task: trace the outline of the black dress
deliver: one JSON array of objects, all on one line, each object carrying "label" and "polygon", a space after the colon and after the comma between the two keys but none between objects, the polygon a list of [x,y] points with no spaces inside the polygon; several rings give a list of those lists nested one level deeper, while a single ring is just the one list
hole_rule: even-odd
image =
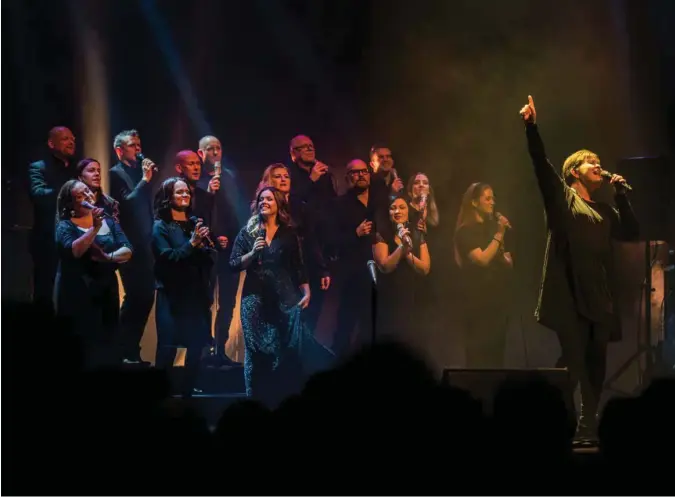
[{"label": "black dress", "polygon": [[[111,262],[99,262],[92,259],[91,248],[79,258],[73,257],[72,244],[85,233],[70,220],[60,220],[56,227],[56,241],[59,259],[55,290],[57,315],[71,320],[72,328],[82,340],[85,367],[89,368],[113,364],[119,359],[116,348],[116,343],[119,320],[119,294],[117,278],[115,272],[119,265]],[[95,242],[106,254],[122,247],[132,248],[119,224],[110,219],[104,219],[110,231],[103,235],[96,235]]]},{"label": "black dress", "polygon": [[[298,304],[303,296],[299,286],[308,282],[296,229],[281,225],[277,230],[269,246],[265,247],[248,266],[241,299],[241,318],[245,347],[245,378],[247,394],[270,403],[275,403],[299,389],[305,376],[330,364],[332,353],[314,340],[312,332],[304,325]],[[244,226],[236,237],[229,264],[233,270],[242,271],[242,257],[252,250],[255,239]]]},{"label": "black dress", "polygon": [[[391,339],[400,341],[420,352],[425,351],[427,343],[426,331],[420,322],[418,309],[424,302],[425,297],[424,288],[426,278],[414,270],[407,261],[402,258],[396,268],[390,273],[378,273],[377,292],[377,312],[376,331],[377,341]],[[398,245],[395,240],[395,231],[390,222],[386,223],[381,222],[373,243],[387,243],[390,255],[397,249]],[[426,243],[424,235],[409,224],[414,256],[420,259],[420,247]]]},{"label": "black dress", "polygon": [[152,249],[155,260],[154,268],[157,292],[156,310],[157,342],[156,367],[171,367],[178,347],[187,347],[186,368],[197,367],[203,348],[211,341],[210,289],[209,278],[215,258],[215,249],[191,246],[190,239],[195,224],[190,221],[172,221],[156,220],[153,227],[152,242]]},{"label": "black dress", "polygon": [[455,238],[458,251],[462,261],[461,279],[465,327],[466,367],[477,368],[503,368],[506,339],[511,301],[510,292],[513,288],[512,270],[505,262],[500,251],[509,252],[507,233],[502,248],[487,266],[476,265],[470,260],[468,254],[476,248],[483,250],[490,244],[498,229],[496,221],[488,221],[463,226],[457,231]]}]

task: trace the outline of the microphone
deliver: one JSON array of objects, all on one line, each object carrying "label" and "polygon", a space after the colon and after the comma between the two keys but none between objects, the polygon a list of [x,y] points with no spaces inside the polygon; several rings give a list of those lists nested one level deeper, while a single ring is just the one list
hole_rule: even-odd
[{"label": "microphone", "polygon": [[397,228],[399,236],[406,245],[410,248],[412,248],[412,241],[409,235],[406,234],[403,238],[400,234],[403,229],[404,229],[404,225],[401,223],[397,223]]},{"label": "microphone", "polygon": [[[209,247],[214,248],[215,246],[214,242],[211,240],[210,236],[206,235],[208,236],[203,237]],[[190,221],[194,223],[195,225],[200,222],[203,222],[203,220],[194,216],[189,217]]]},{"label": "microphone", "polygon": [[[608,171],[604,170],[603,169],[600,173],[600,174],[603,178],[607,180],[611,180],[613,174]],[[618,183],[628,191],[632,191],[632,187],[624,180]]]},{"label": "microphone", "polygon": [[214,176],[220,177],[222,172],[221,161],[216,161],[214,164]]},{"label": "microphone", "polygon": [[377,284],[377,273],[376,264],[374,260],[371,260],[367,261],[367,267],[370,274],[370,276],[374,284]]},{"label": "microphone", "polygon": [[[504,216],[499,212],[497,212],[495,213],[497,221]],[[505,226],[510,229],[512,229],[512,225],[511,227],[510,222],[507,222],[507,224]]]},{"label": "microphone", "polygon": [[[96,209],[97,207],[89,202],[83,200],[81,203],[81,205],[87,209],[92,210]],[[108,215],[107,213],[103,212],[102,215],[104,217],[111,218],[112,220],[112,216]]]},{"label": "microphone", "polygon": [[[146,158],[143,153],[137,153],[136,156],[136,161],[140,164],[142,164],[143,160],[147,159]],[[155,164],[152,169],[156,172],[158,171],[158,168]]]},{"label": "microphone", "polygon": [[422,194],[420,198],[419,207],[422,214],[423,219],[426,219],[427,198],[427,194]]},{"label": "microphone", "polygon": [[[261,227],[259,231],[259,233],[258,237],[262,237],[264,240],[266,237],[266,231],[265,227]],[[257,253],[257,260],[259,265],[262,264],[262,250],[258,252]]]}]

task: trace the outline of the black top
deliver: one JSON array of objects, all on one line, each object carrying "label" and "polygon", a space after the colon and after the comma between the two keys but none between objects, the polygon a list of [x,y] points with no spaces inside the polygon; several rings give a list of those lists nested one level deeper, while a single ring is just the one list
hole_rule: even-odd
[{"label": "black top", "polygon": [[613,289],[616,283],[612,257],[612,240],[632,240],[637,238],[639,231],[638,224],[626,195],[615,195],[617,209],[607,204],[586,201],[567,185],[547,158],[537,125],[526,124],[528,147],[543,200],[549,229],[542,281],[536,315],[540,323],[552,329],[557,330],[574,328],[577,313],[594,322],[611,323],[612,340],[620,339],[621,332]]},{"label": "black top", "polygon": [[[280,296],[288,300],[285,304],[291,306],[298,302],[299,290],[300,285],[308,283],[307,273],[302,256],[297,232],[294,228],[281,225],[277,230],[269,246],[265,246],[256,256],[246,270],[246,277],[241,297],[251,294],[267,295],[276,299]],[[244,255],[252,250],[255,239],[244,226],[240,231],[236,238],[230,259],[230,266],[233,271],[242,271],[242,259]]]},{"label": "black top", "polygon": [[[419,307],[426,297],[423,286],[426,279],[415,271],[405,258],[401,258],[396,268],[390,273],[378,273],[377,289],[378,295],[377,335],[381,337],[391,336],[413,345],[420,345],[418,329],[420,325]],[[387,243],[390,256],[397,249],[398,245],[395,240],[395,230],[391,222],[386,223],[382,221],[378,230],[373,239],[373,243]],[[413,246],[412,252],[415,257],[420,258],[420,250],[422,245],[426,244],[424,235],[412,226],[408,225]]]},{"label": "black top", "polygon": [[[197,185],[201,192],[196,200],[196,209],[193,209],[193,215],[204,218],[210,228],[214,242],[217,236],[226,236],[230,242],[224,252],[223,259],[228,260],[231,252],[234,238],[245,221],[238,221],[238,188],[234,177],[224,167],[220,179],[220,189],[212,195],[208,194],[208,184],[213,176],[208,173],[204,167]],[[210,203],[203,194],[211,196]]]},{"label": "black top", "polygon": [[[356,270],[363,272],[364,276],[368,274],[366,266],[367,261],[372,259],[372,247],[379,220],[383,217],[379,214],[377,200],[372,194],[372,188],[369,194],[368,204],[364,205],[358,198],[358,191],[351,189],[334,200],[330,209],[331,213],[330,245],[332,250],[339,258],[341,268],[348,271]],[[366,219],[373,223],[370,235],[358,236],[356,232],[357,227]]]},{"label": "black top", "polygon": [[141,167],[127,166],[119,162],[110,169],[110,195],[119,202],[119,213],[120,223],[130,241],[137,249],[136,256],[142,251],[148,253],[152,234],[154,218],[153,209],[153,193],[151,184],[142,180],[143,173]]},{"label": "black top", "polygon": [[202,247],[194,247],[190,242],[191,235],[194,228],[192,221],[172,221],[156,220],[153,225],[152,240],[152,250],[155,260],[154,270],[156,281],[156,288],[163,289],[170,300],[178,301],[187,305],[208,306],[210,301],[209,288],[209,280],[210,270],[214,262],[215,250]]},{"label": "black top", "polygon": [[469,253],[478,248],[485,250],[492,241],[498,230],[497,223],[491,219],[481,223],[475,223],[463,226],[456,233],[455,240],[462,263],[462,289],[467,305],[474,307],[484,307],[487,312],[496,305],[506,300],[502,297],[509,291],[508,284],[511,270],[504,260],[503,253],[509,252],[508,243],[508,233],[504,238],[504,242],[498,252],[486,267],[473,263],[469,257]]},{"label": "black top", "polygon": [[66,167],[65,163],[54,156],[49,154],[46,159],[31,163],[28,168],[29,194],[33,205],[34,215],[33,236],[35,240],[39,239],[51,244],[54,240],[55,226],[57,222],[56,213],[57,196],[62,186],[69,180],[74,178],[76,168],[72,164]]},{"label": "black top", "polygon": [[[110,262],[100,262],[91,258],[92,252],[91,248],[80,257],[75,259],[72,250],[73,242],[83,236],[84,232],[70,220],[60,220],[56,227],[56,243],[60,261],[58,273],[57,296],[57,307],[60,314],[79,313],[81,300],[89,298],[95,303],[110,285],[117,287],[117,280],[115,272],[120,265]],[[94,243],[100,247],[104,252],[109,253],[122,247],[133,249],[119,224],[107,218],[104,220],[110,231],[104,235],[96,235]]]}]

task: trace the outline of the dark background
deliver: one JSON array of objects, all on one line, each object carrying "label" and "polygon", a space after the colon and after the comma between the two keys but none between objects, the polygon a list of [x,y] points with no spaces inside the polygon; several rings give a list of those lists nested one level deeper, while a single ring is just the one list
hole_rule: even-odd
[{"label": "dark background", "polygon": [[[402,177],[421,169],[429,174],[440,204],[443,239],[432,251],[434,272],[447,284],[447,305],[441,322],[449,329],[438,336],[446,351],[440,361],[449,365],[462,364],[453,329],[453,293],[452,232],[461,194],[475,180],[493,184],[501,212],[511,218],[518,277],[518,327],[529,341],[528,366],[551,366],[558,354],[554,336],[532,322],[543,253],[545,229],[541,200],[527,155],[524,134],[517,113],[529,93],[535,97],[541,129],[551,160],[558,165],[574,150],[587,147],[599,154],[606,169],[613,170],[621,157],[672,155],[675,90],[675,5],[668,0],[509,0],[425,0],[417,2],[370,0],[135,1],[131,0],[9,1],[2,2],[4,36],[3,82],[3,236],[3,296],[23,298],[28,294],[30,263],[25,251],[25,228],[31,225],[31,213],[21,181],[28,163],[41,157],[48,129],[57,124],[71,127],[78,140],[78,154],[98,157],[104,165],[113,161],[112,137],[123,128],[139,129],[145,154],[163,166],[162,177],[169,176],[172,156],[182,148],[196,148],[199,137],[210,132],[221,138],[227,165],[237,172],[243,197],[248,200],[266,164],[288,160],[288,140],[298,132],[313,137],[319,159],[333,166],[340,180],[343,165],[356,156],[367,160],[368,148],[376,141],[390,145]],[[512,364],[524,365],[524,352],[513,352]],[[632,258],[639,276],[639,249]],[[512,347],[522,351],[520,335]]]}]

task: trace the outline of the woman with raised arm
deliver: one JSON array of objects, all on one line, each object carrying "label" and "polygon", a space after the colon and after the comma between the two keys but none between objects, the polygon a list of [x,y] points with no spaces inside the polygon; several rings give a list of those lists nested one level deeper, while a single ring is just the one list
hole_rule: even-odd
[{"label": "woman with raised arm", "polygon": [[119,304],[118,282],[115,272],[120,264],[127,262],[132,257],[132,248],[119,224],[101,208],[92,209],[86,205],[94,203],[94,196],[86,184],[77,180],[70,180],[62,186],[57,199],[57,210],[56,241],[59,258],[59,265],[55,284],[56,314],[71,320],[72,328],[82,341],[84,357],[84,366],[88,369],[114,365],[120,360],[118,348]]}]

